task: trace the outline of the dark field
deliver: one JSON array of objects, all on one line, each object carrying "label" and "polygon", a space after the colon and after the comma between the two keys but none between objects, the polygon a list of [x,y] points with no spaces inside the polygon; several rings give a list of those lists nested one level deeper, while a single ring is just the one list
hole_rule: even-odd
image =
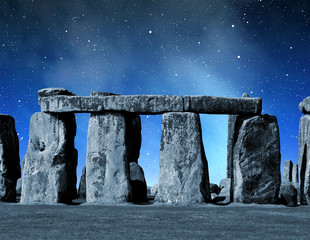
[{"label": "dark field", "polygon": [[217,239],[299,239],[310,239],[310,206],[305,206],[293,208],[271,205],[238,205],[218,206],[210,205],[186,206],[156,205],[134,205],[130,204],[115,206],[89,205],[28,205],[0,203],[0,239]]}]

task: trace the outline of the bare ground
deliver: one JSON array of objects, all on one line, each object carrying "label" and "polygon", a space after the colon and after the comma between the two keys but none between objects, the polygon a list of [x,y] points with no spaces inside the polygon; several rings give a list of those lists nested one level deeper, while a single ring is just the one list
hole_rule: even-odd
[{"label": "bare ground", "polygon": [[0,203],[0,239],[102,239],[217,239],[298,239],[310,239],[310,206],[304,206],[292,208],[274,205],[239,205],[233,204],[226,206],[205,205],[189,206],[178,206],[154,204],[150,205],[139,205],[127,204],[115,206],[91,205],[24,205],[16,203]]}]

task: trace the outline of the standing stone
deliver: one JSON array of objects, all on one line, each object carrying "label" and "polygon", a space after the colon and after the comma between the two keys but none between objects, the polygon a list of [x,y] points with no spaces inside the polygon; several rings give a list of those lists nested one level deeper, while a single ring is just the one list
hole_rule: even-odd
[{"label": "standing stone", "polygon": [[[233,154],[235,144],[237,140],[239,132],[239,130],[244,120],[251,118],[251,115],[247,114],[249,115],[229,115],[228,118],[228,125],[227,146],[227,178],[229,178],[233,180],[233,168],[234,170],[233,164],[234,152]],[[229,196],[231,197],[230,201],[233,201],[232,197],[233,195],[233,186],[230,187],[231,192]],[[242,94],[242,98],[249,98],[250,96],[246,93]],[[232,185],[233,185],[233,181],[230,181]],[[228,199],[224,200],[227,201]]]},{"label": "standing stone", "polygon": [[207,202],[211,199],[209,182],[208,167],[203,146],[200,121],[199,115],[195,113],[165,113],[162,118],[161,143],[159,164],[160,166],[160,171],[158,187],[158,192],[156,197],[157,201],[168,203],[182,203],[182,204]]},{"label": "standing stone", "polygon": [[244,121],[240,129],[237,141],[234,148],[234,195],[233,197],[235,202],[246,203],[255,203],[268,204],[276,203],[281,182],[280,165],[281,158],[280,153],[280,142],[278,125],[276,117],[267,115],[253,117]]},{"label": "standing stone", "polygon": [[128,148],[126,140],[126,119],[125,114],[104,112],[106,113],[91,114],[89,124],[87,143],[86,177],[86,199],[88,203],[104,203],[111,204],[125,202],[131,200],[131,191],[129,173]]},{"label": "standing stone", "polygon": [[219,186],[219,197],[223,197],[224,199],[220,201],[216,202],[216,204],[223,205],[229,204],[231,201],[231,183],[231,178],[225,178],[227,179],[222,179]]},{"label": "standing stone", "polygon": [[299,164],[300,187],[300,203],[303,204],[310,204],[310,115],[307,114],[300,119],[299,128],[299,159],[298,166]]},{"label": "standing stone", "polygon": [[292,182],[292,174],[293,164],[291,160],[287,160],[284,162],[283,173],[283,177],[282,182]]},{"label": "standing stone", "polygon": [[[141,119],[139,115],[134,113],[127,113],[125,114],[126,124],[126,140],[128,159],[129,162],[134,162],[138,163],[138,160],[140,155],[140,151],[142,139],[141,132],[142,127],[141,126]],[[93,97],[96,96],[104,97],[107,96],[121,96],[113,93],[96,91],[92,91],[90,95]]]},{"label": "standing stone", "polygon": [[147,185],[145,179],[143,170],[141,166],[134,162],[130,162],[130,183],[132,190],[132,201],[135,202],[145,202],[147,199]]},{"label": "standing stone", "polygon": [[86,167],[85,165],[82,171],[82,174],[80,179],[78,191],[78,197],[82,199],[86,199]]},{"label": "standing stone", "polygon": [[20,178],[17,180],[16,187],[16,196],[21,196],[22,182],[22,178]]},{"label": "standing stone", "polygon": [[293,164],[292,173],[292,182],[295,183],[299,183],[298,172],[298,164]]},{"label": "standing stone", "polygon": [[76,197],[76,177],[77,155],[77,151],[74,147],[74,139],[76,132],[75,116],[71,113],[55,114],[49,114],[40,112],[34,114],[31,118],[29,132],[29,141],[26,155],[24,159],[21,203],[33,203],[37,202],[50,204],[57,203],[67,203]]},{"label": "standing stone", "polygon": [[158,192],[158,184],[155,184],[155,185],[151,187],[150,194],[152,196],[156,197],[156,196]]},{"label": "standing stone", "polygon": [[295,188],[293,183],[288,181],[282,183],[280,189],[280,203],[281,203],[287,206],[292,207],[297,206],[297,191]]},{"label": "standing stone", "polygon": [[15,122],[13,117],[6,115],[0,114],[0,201],[15,202],[16,200],[16,183],[17,179],[21,176],[20,162],[19,153],[19,143],[17,134],[15,128]]}]

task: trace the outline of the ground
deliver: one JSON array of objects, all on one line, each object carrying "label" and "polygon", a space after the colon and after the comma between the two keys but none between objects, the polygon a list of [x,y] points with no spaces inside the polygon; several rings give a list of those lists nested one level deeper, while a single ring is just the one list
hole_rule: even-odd
[{"label": "ground", "polygon": [[2,240],[11,239],[155,239],[272,239],[309,239],[310,206],[303,206],[292,208],[274,205],[249,205],[233,204],[225,206],[217,206],[208,204],[192,206],[178,206],[154,204],[150,205],[139,205],[127,204],[115,206],[89,205],[84,204],[80,205],[24,205],[17,203],[2,203],[0,205],[0,232]]}]

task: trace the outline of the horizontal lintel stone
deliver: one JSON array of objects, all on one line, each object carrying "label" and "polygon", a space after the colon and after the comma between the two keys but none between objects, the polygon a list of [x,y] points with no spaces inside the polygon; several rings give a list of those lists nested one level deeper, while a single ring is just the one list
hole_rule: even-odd
[{"label": "horizontal lintel stone", "polygon": [[224,97],[206,96],[202,96],[196,95],[198,96],[184,96],[184,111],[193,112],[212,114],[248,114],[259,115],[262,110],[262,98],[228,98]]},{"label": "horizontal lintel stone", "polygon": [[183,97],[179,96],[163,95],[118,95],[104,96],[100,95],[90,96],[62,96],[42,97],[39,98],[39,104],[43,112],[89,112],[112,111],[116,111],[133,112],[143,114],[158,114],[166,112],[183,112],[184,107],[183,104]]}]

